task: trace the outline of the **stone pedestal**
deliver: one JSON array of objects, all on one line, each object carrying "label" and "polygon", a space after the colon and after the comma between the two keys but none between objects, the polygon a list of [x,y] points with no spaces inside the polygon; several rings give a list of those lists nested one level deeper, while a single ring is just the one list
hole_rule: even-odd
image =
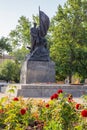
[{"label": "stone pedestal", "polygon": [[29,97],[32,98],[30,97],[34,98],[32,97],[37,98],[35,97],[44,98],[50,98],[51,95],[57,92],[58,89],[62,89],[66,95],[68,94],[72,94],[74,98],[75,97],[80,97],[84,95],[87,95],[87,85],[74,85],[66,84],[62,84],[48,83],[50,84],[44,83],[33,83],[29,84],[11,84],[7,87],[6,88],[6,95],[9,95],[8,90],[11,89],[11,85],[12,87],[15,86],[15,93],[10,93],[10,96],[14,97],[19,96],[26,97],[24,98],[28,97],[27,98]]},{"label": "stone pedestal", "polygon": [[21,69],[20,82],[20,83],[24,84],[35,83],[42,83],[55,82],[55,63],[52,61],[44,61],[46,62],[42,61],[30,61],[26,60],[23,64]]}]

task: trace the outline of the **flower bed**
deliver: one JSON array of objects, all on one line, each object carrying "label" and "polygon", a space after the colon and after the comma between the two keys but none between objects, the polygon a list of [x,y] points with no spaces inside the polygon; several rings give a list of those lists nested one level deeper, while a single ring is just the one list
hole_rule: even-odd
[{"label": "flower bed", "polygon": [[52,95],[51,96],[49,101],[37,100],[30,98],[25,100],[23,97],[13,97],[15,98],[4,97],[0,99],[0,130],[87,130],[87,97],[83,95],[85,103],[83,104],[78,103],[74,101],[72,95],[70,94],[67,95],[67,94],[63,92],[64,91],[60,89]]}]

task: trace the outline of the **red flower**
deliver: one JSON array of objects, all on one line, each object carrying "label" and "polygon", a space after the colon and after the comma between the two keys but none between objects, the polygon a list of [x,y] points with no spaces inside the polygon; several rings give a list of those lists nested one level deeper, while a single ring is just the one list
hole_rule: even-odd
[{"label": "red flower", "polygon": [[73,99],[73,98],[72,94],[69,94],[68,97],[68,102],[74,102]]},{"label": "red flower", "polygon": [[81,104],[76,104],[75,108],[78,109],[80,108]]},{"label": "red flower", "polygon": [[71,102],[73,100],[70,98],[68,98],[68,102]]},{"label": "red flower", "polygon": [[63,93],[63,90],[61,89],[60,88],[57,92],[58,94]]},{"label": "red flower", "polygon": [[49,108],[49,104],[46,104],[46,108]]},{"label": "red flower", "polygon": [[16,97],[12,100],[16,101],[19,101],[18,97]]},{"label": "red flower", "polygon": [[81,113],[82,117],[87,117],[87,110],[82,110]]},{"label": "red flower", "polygon": [[50,98],[52,99],[50,100],[57,99],[58,98],[58,94],[56,93],[54,93]]},{"label": "red flower", "polygon": [[58,98],[58,94],[56,93],[52,96],[56,99]]},{"label": "red flower", "polygon": [[0,109],[0,113],[4,113],[4,110]]},{"label": "red flower", "polygon": [[54,99],[53,95],[49,98],[52,100]]},{"label": "red flower", "polygon": [[74,100],[73,99],[69,97],[68,100],[68,102],[74,102]]},{"label": "red flower", "polygon": [[20,111],[21,116],[22,115],[26,114],[26,109],[24,108],[23,107]]}]

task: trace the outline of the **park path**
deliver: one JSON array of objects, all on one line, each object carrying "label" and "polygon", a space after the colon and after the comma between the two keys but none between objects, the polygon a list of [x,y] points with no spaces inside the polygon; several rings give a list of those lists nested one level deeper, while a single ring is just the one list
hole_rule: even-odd
[{"label": "park path", "polygon": [[[78,103],[83,103],[83,100],[80,98],[75,98],[77,97],[73,98],[75,102],[76,101]],[[40,99],[47,101],[51,98],[33,98],[37,100]],[[0,91],[0,98],[7,96],[9,96],[4,93],[1,93]]]},{"label": "park path", "polygon": [[7,96],[6,94],[0,92],[0,98]]}]

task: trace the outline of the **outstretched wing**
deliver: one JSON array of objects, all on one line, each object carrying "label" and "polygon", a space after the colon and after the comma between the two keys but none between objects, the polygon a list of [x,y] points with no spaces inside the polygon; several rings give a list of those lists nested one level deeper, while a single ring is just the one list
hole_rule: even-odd
[{"label": "outstretched wing", "polygon": [[50,22],[49,18],[44,12],[40,11],[39,13],[40,17],[40,35],[43,37],[46,35],[49,28]]}]

